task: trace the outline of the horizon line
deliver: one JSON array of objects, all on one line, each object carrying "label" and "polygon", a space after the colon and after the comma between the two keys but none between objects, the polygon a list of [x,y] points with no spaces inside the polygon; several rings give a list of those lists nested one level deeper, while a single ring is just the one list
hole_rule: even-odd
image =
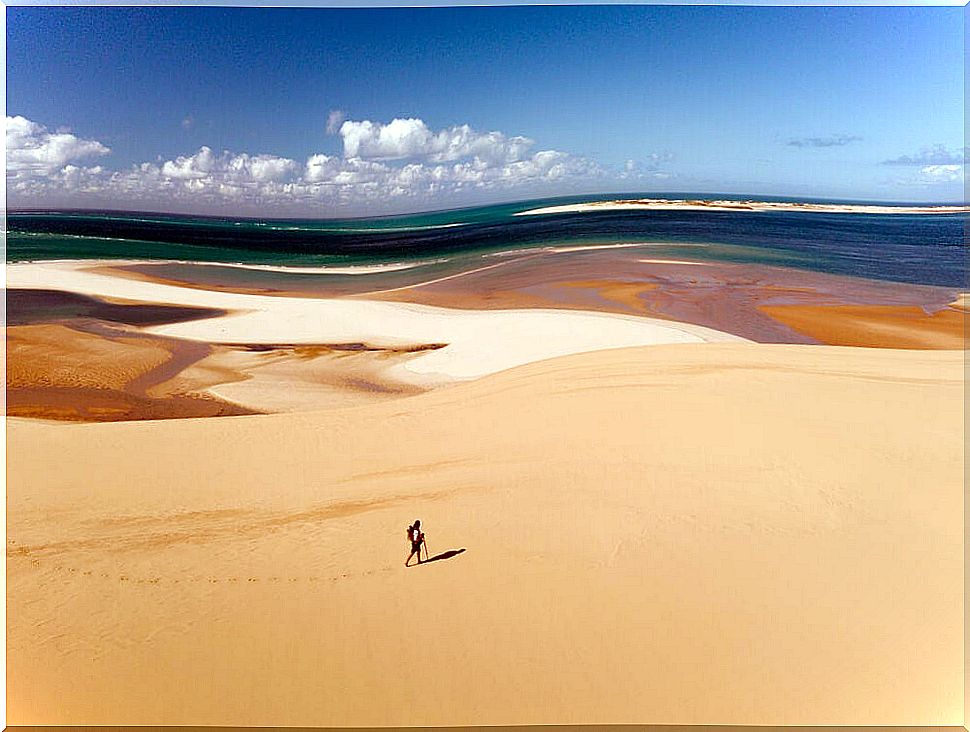
[{"label": "horizon line", "polygon": [[818,202],[862,205],[871,204],[907,206],[950,206],[965,207],[970,206],[970,200],[936,201],[920,201],[889,199],[875,199],[828,197],[802,197],[783,194],[750,194],[719,192],[691,192],[679,191],[659,192],[627,191],[598,194],[570,194],[533,198],[512,199],[489,203],[371,215],[333,216],[291,215],[278,216],[270,215],[246,215],[226,213],[194,213],[182,210],[61,206],[7,206],[0,209],[0,215],[83,214],[153,215],[175,217],[217,219],[290,221],[294,220],[325,221],[345,221],[387,219],[421,216],[485,209],[494,207],[562,200],[571,200],[575,202],[622,200],[626,197],[654,200],[711,200],[717,196],[729,196],[740,201],[758,202],[768,198],[781,198],[793,203],[814,203]]}]

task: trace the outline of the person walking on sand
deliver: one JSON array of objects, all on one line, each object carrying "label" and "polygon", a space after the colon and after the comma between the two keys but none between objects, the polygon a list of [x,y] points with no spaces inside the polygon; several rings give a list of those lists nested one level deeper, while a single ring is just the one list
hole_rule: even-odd
[{"label": "person walking on sand", "polygon": [[424,545],[426,555],[427,551],[424,534],[421,530],[420,520],[416,520],[413,524],[408,527],[407,531],[408,539],[411,545],[411,551],[405,563],[405,567],[410,566],[410,560],[416,553],[418,558],[417,563],[421,564],[421,549]]}]

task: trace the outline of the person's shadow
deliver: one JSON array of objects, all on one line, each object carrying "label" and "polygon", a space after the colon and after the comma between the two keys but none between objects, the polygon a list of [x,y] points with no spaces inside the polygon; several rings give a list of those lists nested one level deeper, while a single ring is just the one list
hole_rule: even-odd
[{"label": "person's shadow", "polygon": [[457,550],[450,550],[425,560],[421,562],[421,565],[437,561],[450,559],[466,551],[465,547]]}]

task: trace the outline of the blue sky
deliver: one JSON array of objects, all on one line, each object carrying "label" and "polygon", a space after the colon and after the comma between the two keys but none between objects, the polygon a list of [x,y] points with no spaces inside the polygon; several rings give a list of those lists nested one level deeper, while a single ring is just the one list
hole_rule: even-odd
[{"label": "blue sky", "polygon": [[107,206],[230,213],[357,214],[424,209],[533,196],[612,191],[689,191],[891,200],[963,200],[964,8],[810,8],[584,6],[384,9],[176,8],[7,8],[7,166],[9,206]]}]

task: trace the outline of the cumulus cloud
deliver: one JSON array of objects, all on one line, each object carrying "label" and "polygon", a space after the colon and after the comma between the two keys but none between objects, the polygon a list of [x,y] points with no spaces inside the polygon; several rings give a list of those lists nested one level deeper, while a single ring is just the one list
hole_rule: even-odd
[{"label": "cumulus cloud", "polygon": [[[531,139],[494,132],[480,133],[465,125],[433,131],[420,119],[397,119],[387,123],[340,121],[339,131],[344,145],[343,155],[310,154],[304,162],[268,154],[217,152],[205,145],[191,154],[136,164],[122,170],[76,164],[80,159],[109,152],[102,144],[64,133],[59,140],[40,125],[21,118],[7,118],[8,160],[16,161],[8,175],[8,193],[16,205],[36,205],[47,200],[70,201],[71,205],[208,206],[215,208],[222,204],[279,211],[312,209],[321,205],[331,208],[385,208],[405,202],[431,206],[470,191],[516,190],[544,193],[618,175],[585,158],[554,150],[531,151]],[[43,159],[46,164],[29,166],[25,161]]]},{"label": "cumulus cloud", "polygon": [[31,174],[50,175],[56,173],[70,163],[88,158],[105,155],[110,152],[109,148],[97,141],[80,138],[66,131],[51,132],[45,126],[29,120],[21,116],[8,117],[6,119],[6,163],[8,172],[16,174]]},{"label": "cumulus cloud", "polygon": [[241,154],[235,155],[225,152],[217,156],[209,147],[204,146],[192,156],[180,156],[173,161],[164,161],[160,168],[161,177],[182,181],[205,180],[244,185],[252,183],[260,183],[281,181],[292,177],[301,168],[295,160],[269,155],[255,155]]},{"label": "cumulus cloud", "polygon": [[382,160],[416,159],[432,162],[447,162],[476,157],[494,164],[511,163],[521,160],[534,143],[531,139],[521,136],[509,137],[500,132],[477,132],[466,124],[433,131],[422,120],[413,118],[397,118],[386,124],[368,121],[344,121],[339,130],[344,146],[344,157],[349,158],[361,157]]},{"label": "cumulus cloud", "polygon": [[857,141],[861,141],[861,137],[857,135],[838,134],[834,134],[824,137],[814,137],[792,138],[787,141],[787,145],[802,148],[824,148],[844,146]]},{"label": "cumulus cloud", "polygon": [[916,166],[940,166],[965,164],[967,159],[970,148],[965,147],[952,150],[941,144],[937,144],[932,146],[924,147],[916,155],[905,155],[883,161],[883,165]]}]

